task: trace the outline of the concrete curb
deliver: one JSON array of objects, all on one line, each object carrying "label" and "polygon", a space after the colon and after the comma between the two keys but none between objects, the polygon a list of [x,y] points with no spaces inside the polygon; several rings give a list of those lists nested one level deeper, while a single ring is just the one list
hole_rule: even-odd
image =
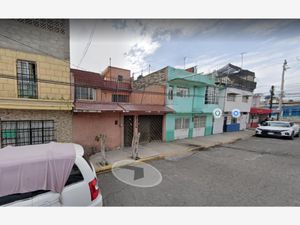
[{"label": "concrete curb", "polygon": [[[190,152],[197,151],[201,151],[206,150],[210,148],[219,146],[225,144],[231,144],[236,142],[237,141],[249,138],[253,135],[242,138],[243,137],[241,137],[228,142],[221,142],[213,144],[209,146],[195,146],[197,147],[188,148],[185,150],[181,152],[170,152],[153,156],[142,158],[138,160],[135,161],[138,162],[142,162],[151,161],[155,160],[164,159],[168,157],[178,157],[186,154]],[[99,174],[103,173],[110,172],[112,168],[112,164],[109,164],[109,165],[99,168],[96,169],[96,173]]]}]

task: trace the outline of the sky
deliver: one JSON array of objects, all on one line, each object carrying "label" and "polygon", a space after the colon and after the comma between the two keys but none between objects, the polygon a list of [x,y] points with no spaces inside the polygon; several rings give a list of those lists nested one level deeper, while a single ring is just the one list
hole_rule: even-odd
[{"label": "sky", "polygon": [[70,35],[71,67],[96,72],[102,72],[109,64],[109,58],[111,58],[111,65],[131,70],[135,77],[141,74],[146,75],[150,72],[169,66],[180,68],[197,66],[197,72],[209,73],[230,63],[255,72],[257,84],[256,93],[268,93],[271,85],[275,85],[275,92],[279,92],[281,80],[283,61],[287,60],[289,69],[285,72],[285,92],[287,97],[300,97],[300,20],[248,20],[244,19],[230,20],[206,20],[202,19],[196,20],[169,20],[165,19],[155,20],[70,20]]}]

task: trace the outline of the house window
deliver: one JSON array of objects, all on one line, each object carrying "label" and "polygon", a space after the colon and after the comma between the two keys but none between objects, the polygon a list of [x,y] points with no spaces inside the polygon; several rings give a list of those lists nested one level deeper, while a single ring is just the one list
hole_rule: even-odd
[{"label": "house window", "polygon": [[189,89],[187,88],[182,88],[178,87],[176,92],[177,96],[182,97],[188,97],[189,91]]},{"label": "house window", "polygon": [[247,103],[248,103],[249,96],[242,96],[242,102]]},{"label": "house window", "polygon": [[168,100],[171,100],[172,102],[173,98],[173,93],[174,89],[173,86],[169,86],[168,91]]},{"label": "house window", "polygon": [[113,94],[112,97],[112,102],[129,102],[129,96],[127,95],[123,95]]},{"label": "house window", "polygon": [[17,81],[18,93],[18,97],[23,98],[37,98],[37,88],[38,82],[37,84],[36,64],[33,62],[25,61],[21,60],[17,60]]},{"label": "house window", "polygon": [[189,127],[189,118],[176,118],[175,121],[175,129],[188,129]]},{"label": "house window", "polygon": [[195,116],[194,119],[194,128],[205,128],[206,124],[206,116]]},{"label": "house window", "polygon": [[34,120],[32,121],[1,121],[1,139],[2,147],[9,145],[17,146],[26,145],[39,144],[48,143],[55,140],[54,135],[54,120]]},{"label": "house window", "polygon": [[205,97],[205,104],[218,104],[217,93],[217,89],[214,87],[208,87],[206,88]]},{"label": "house window", "polygon": [[236,96],[235,94],[234,94],[227,94],[227,101],[233,101],[234,103]]},{"label": "house window", "polygon": [[76,87],[76,94],[75,92],[76,99],[83,100],[96,100],[96,90],[92,88],[86,87]]},{"label": "house window", "polygon": [[118,75],[118,81],[121,82],[123,81],[123,76],[122,75]]}]

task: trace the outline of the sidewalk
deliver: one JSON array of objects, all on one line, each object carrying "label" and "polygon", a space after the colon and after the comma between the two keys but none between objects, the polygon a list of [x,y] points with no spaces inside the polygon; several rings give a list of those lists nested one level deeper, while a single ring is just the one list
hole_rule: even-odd
[{"label": "sidewalk", "polygon": [[[157,159],[162,159],[166,157],[178,156],[186,154],[191,151],[201,150],[216,146],[235,142],[235,141],[248,138],[254,134],[253,130],[248,129],[244,131],[223,133],[208,136],[198,137],[191,139],[186,139],[178,140],[171,142],[167,143],[163,142],[143,144],[139,145],[139,153],[140,161],[145,161]],[[90,159],[91,163],[95,166],[96,172],[110,171],[113,163],[121,160],[130,159],[131,153],[131,147],[130,147],[119,150],[110,151],[106,152],[106,157],[109,165],[105,166],[101,166],[100,162],[102,161],[101,153],[97,153],[91,156]]]}]

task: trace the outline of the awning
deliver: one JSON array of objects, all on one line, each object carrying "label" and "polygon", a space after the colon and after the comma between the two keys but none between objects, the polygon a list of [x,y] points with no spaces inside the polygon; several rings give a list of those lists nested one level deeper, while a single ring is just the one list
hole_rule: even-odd
[{"label": "awning", "polygon": [[156,112],[163,113],[174,112],[174,110],[166,106],[162,105],[139,105],[133,104],[119,103],[119,105],[123,108],[125,112],[148,112],[146,113]]},{"label": "awning", "polygon": [[251,114],[268,114],[272,113],[272,110],[271,109],[257,108],[251,108],[250,111]]},{"label": "awning", "polygon": [[75,102],[74,107],[75,105],[74,112],[123,112],[124,110],[116,103],[106,103],[88,102]]}]

